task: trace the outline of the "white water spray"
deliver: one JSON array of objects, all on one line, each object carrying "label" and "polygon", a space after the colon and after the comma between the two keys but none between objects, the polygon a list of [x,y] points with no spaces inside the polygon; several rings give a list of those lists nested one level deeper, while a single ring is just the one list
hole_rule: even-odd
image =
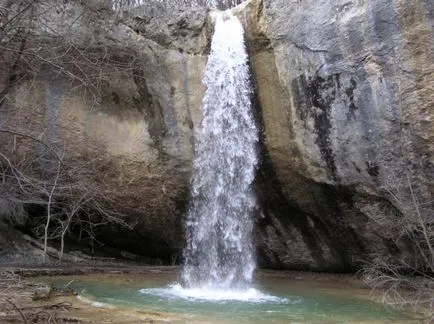
[{"label": "white water spray", "polygon": [[251,187],[254,179],[257,160],[258,131],[252,114],[251,103],[252,88],[251,88],[247,54],[244,43],[244,30],[238,19],[227,11],[215,15],[215,31],[212,39],[211,50],[203,81],[207,88],[203,103],[203,120],[196,138],[196,147],[191,194],[191,201],[187,221],[187,246],[184,252],[185,264],[182,275],[183,283],[186,288],[219,289],[235,289],[246,288],[251,281],[255,265],[251,234],[253,226],[252,213],[255,206],[255,199]]}]

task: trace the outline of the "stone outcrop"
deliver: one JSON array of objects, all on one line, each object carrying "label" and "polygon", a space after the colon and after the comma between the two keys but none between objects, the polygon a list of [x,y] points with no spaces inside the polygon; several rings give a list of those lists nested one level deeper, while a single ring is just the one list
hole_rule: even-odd
[{"label": "stone outcrop", "polygon": [[428,1],[368,1],[252,0],[237,12],[246,25],[251,52],[252,66],[257,85],[258,103],[262,116],[266,157],[258,179],[260,195],[263,202],[263,218],[259,221],[258,236],[263,263],[269,266],[337,271],[352,270],[368,254],[399,255],[410,258],[414,253],[405,240],[394,240],[393,226],[412,211],[404,209],[415,209],[409,184],[425,217],[433,217],[434,149],[433,115],[434,99],[433,5]]}]

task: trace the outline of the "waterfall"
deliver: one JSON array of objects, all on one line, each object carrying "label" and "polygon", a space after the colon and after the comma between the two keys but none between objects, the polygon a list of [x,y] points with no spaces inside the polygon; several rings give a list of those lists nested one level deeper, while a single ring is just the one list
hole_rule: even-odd
[{"label": "waterfall", "polygon": [[213,288],[224,289],[245,287],[251,280],[255,266],[254,249],[252,243],[252,233],[253,225],[252,214],[255,207],[255,198],[252,188],[258,158],[257,154],[258,132],[252,112],[251,101],[252,88],[251,88],[247,54],[244,43],[244,30],[238,19],[228,11],[215,14],[215,30],[212,40],[211,49],[203,81],[207,89],[203,101],[203,118],[201,126],[196,135],[195,156],[191,189],[191,200],[186,223],[187,246],[184,251],[185,264],[182,275],[183,285],[188,288]]},{"label": "waterfall", "polygon": [[238,19],[227,11],[214,14],[215,28],[208,60],[203,81],[207,89],[202,104],[203,120],[195,135],[195,155],[191,185],[191,197],[186,224],[186,232],[187,244],[184,250],[184,265],[182,273],[181,284],[174,283],[164,288],[151,288],[141,289],[140,293],[153,295],[162,298],[182,298],[190,301],[203,300],[219,302],[230,300],[258,303],[269,302],[281,302],[287,300],[265,294],[250,286],[255,266],[255,258],[252,240],[253,222],[252,216],[257,204],[252,186],[258,161],[257,150],[259,136],[252,110],[251,100],[252,90],[249,71],[248,58],[244,43],[244,30]]}]

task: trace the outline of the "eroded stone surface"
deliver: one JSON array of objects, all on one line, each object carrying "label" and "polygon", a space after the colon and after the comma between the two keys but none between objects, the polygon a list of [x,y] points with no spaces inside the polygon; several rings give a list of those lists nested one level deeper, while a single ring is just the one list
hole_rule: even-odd
[{"label": "eroded stone surface", "polygon": [[351,269],[369,253],[412,255],[411,249],[406,243],[389,240],[389,226],[401,217],[394,194],[411,205],[407,173],[420,203],[426,202],[425,214],[432,215],[433,178],[434,174],[433,143],[434,58],[433,53],[433,6],[426,1],[377,1],[373,2],[347,1],[283,1],[253,0],[238,14],[245,20],[252,56],[252,65],[257,84],[258,99],[263,118],[265,146],[268,156],[268,167],[274,172],[264,171],[260,187],[268,183],[269,191],[265,191],[264,218],[260,220],[259,233],[260,244],[265,264],[286,267],[338,270]]},{"label": "eroded stone surface", "polygon": [[[188,193],[194,142],[194,130],[201,118],[200,108],[203,94],[202,76],[206,63],[209,32],[208,14],[205,8],[182,12],[169,12],[161,4],[153,3],[143,7],[119,12],[113,11],[101,2],[92,2],[82,5],[76,2],[61,2],[50,8],[41,5],[32,31],[41,35],[34,40],[48,58],[47,64],[35,65],[34,70],[19,81],[2,87],[6,95],[2,103],[0,119],[2,127],[33,135],[58,148],[62,155],[64,164],[71,168],[71,176],[93,185],[114,203],[116,209],[126,216],[134,230],[119,228],[100,228],[96,235],[107,244],[126,250],[164,260],[168,262],[177,257],[183,246],[183,216]],[[36,158],[44,148],[31,140],[2,133],[3,152],[19,160]],[[15,73],[12,61],[4,65],[5,75]],[[50,54],[50,48],[59,53]]]}]

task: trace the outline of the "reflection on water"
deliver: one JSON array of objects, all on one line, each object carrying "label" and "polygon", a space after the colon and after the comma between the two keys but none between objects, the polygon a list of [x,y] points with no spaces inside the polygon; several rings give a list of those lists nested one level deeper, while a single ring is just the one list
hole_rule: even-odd
[{"label": "reflection on water", "polygon": [[376,303],[368,300],[369,290],[338,281],[330,282],[297,280],[285,278],[275,278],[265,277],[254,288],[243,291],[197,291],[193,289],[185,289],[176,283],[178,279],[176,274],[151,274],[147,275],[98,275],[50,278],[40,279],[40,281],[62,285],[74,280],[70,285],[81,295],[103,303],[148,311],[170,313],[179,315],[189,321],[213,323],[409,323],[409,318],[403,313],[393,312]]}]

